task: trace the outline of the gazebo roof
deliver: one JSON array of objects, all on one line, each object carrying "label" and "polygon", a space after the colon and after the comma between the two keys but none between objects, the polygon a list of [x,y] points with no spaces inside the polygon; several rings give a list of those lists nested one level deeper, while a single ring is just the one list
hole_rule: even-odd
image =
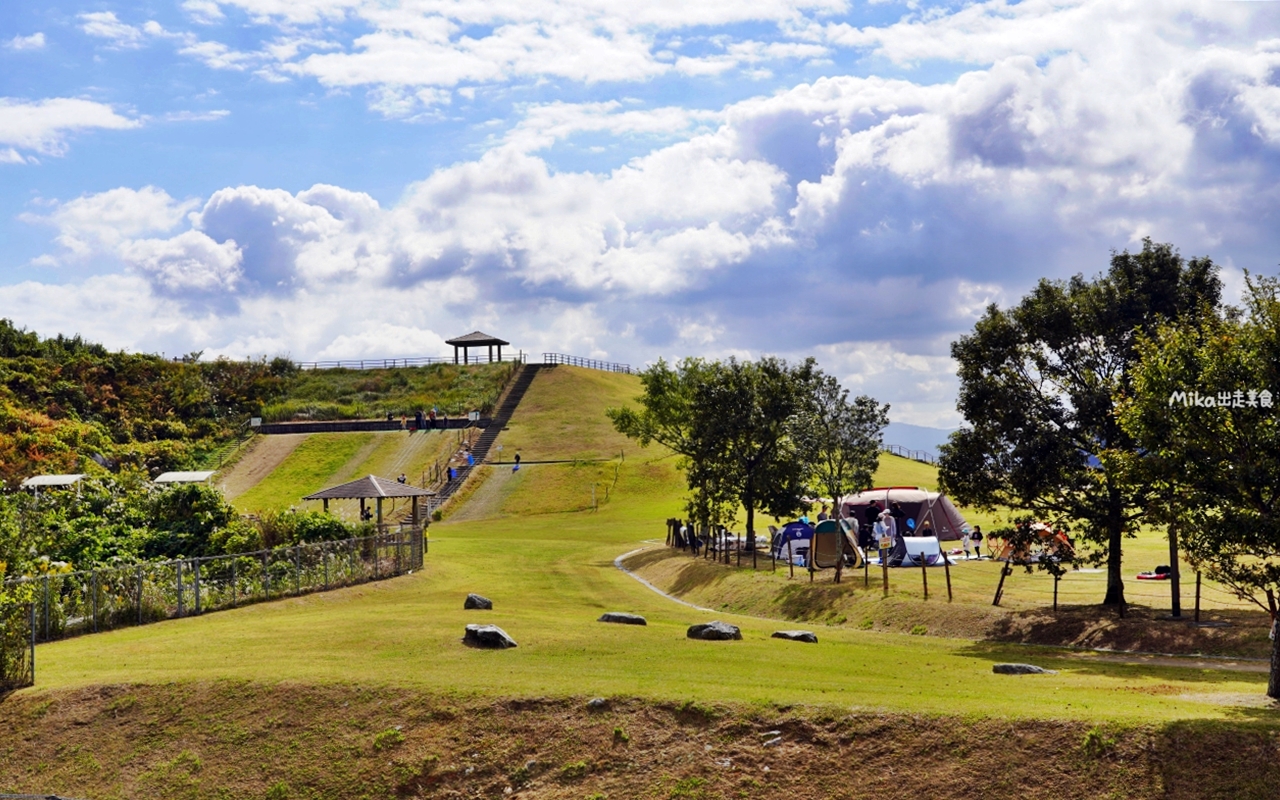
[{"label": "gazebo roof", "polygon": [[434,496],[435,492],[394,481],[369,475],[368,476],[306,496],[303,500],[354,499],[399,498],[427,496]]},{"label": "gazebo roof", "polygon": [[497,338],[488,334],[478,331],[474,332],[448,340],[446,340],[446,344],[457,346],[474,346],[497,345],[508,346],[509,342]]}]

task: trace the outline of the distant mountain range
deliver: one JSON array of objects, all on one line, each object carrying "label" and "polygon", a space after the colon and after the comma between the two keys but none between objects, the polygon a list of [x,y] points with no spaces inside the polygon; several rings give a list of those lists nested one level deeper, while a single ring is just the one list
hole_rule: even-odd
[{"label": "distant mountain range", "polygon": [[883,441],[885,445],[899,445],[910,450],[923,450],[935,457],[939,455],[939,446],[947,441],[949,434],[957,429],[944,429],[894,422],[890,422],[884,432]]}]

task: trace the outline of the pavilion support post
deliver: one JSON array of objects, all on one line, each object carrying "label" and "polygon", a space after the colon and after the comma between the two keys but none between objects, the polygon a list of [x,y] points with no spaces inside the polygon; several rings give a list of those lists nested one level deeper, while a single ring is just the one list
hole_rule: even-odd
[{"label": "pavilion support post", "polygon": [[366,502],[364,498],[360,498],[359,503],[359,507],[360,511],[359,515],[359,519],[361,523],[365,522],[366,512]]},{"label": "pavilion support post", "polygon": [[376,517],[377,525],[380,532],[383,524],[383,498],[379,497],[376,501]]},{"label": "pavilion support post", "polygon": [[497,348],[497,359],[500,363],[502,360],[502,345],[498,343]]},{"label": "pavilion support post", "polygon": [[488,345],[488,360],[491,364],[493,362],[494,350],[493,345]]},{"label": "pavilion support post", "polygon": [[322,500],[323,506],[323,510],[325,513],[329,513],[329,501],[327,497]]}]

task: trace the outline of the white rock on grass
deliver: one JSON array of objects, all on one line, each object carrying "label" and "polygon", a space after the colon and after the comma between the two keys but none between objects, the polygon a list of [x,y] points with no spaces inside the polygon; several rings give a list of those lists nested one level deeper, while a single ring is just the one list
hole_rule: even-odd
[{"label": "white rock on grass", "polygon": [[487,649],[505,649],[517,647],[517,643],[499,627],[492,625],[468,624],[462,642],[470,646]]},{"label": "white rock on grass", "polygon": [[687,638],[713,641],[742,640],[742,636],[739,627],[718,621],[708,623],[696,624],[687,629]]},{"label": "white rock on grass", "polygon": [[1050,670],[1033,665],[1016,663],[1001,663],[993,665],[993,670],[994,674],[1015,675],[1044,674],[1057,674],[1056,670]]},{"label": "white rock on grass", "polygon": [[785,630],[774,632],[771,638],[775,638],[808,643],[817,643],[817,637],[813,632],[801,630]]},{"label": "white rock on grass", "polygon": [[601,622],[644,626],[647,625],[647,620],[642,616],[634,614],[622,612],[606,612],[597,619]]}]

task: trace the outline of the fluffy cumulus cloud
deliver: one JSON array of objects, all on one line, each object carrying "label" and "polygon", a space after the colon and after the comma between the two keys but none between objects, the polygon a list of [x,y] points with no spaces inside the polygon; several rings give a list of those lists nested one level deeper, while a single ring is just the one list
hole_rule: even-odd
[{"label": "fluffy cumulus cloud", "polygon": [[[842,48],[899,65],[894,76],[834,74],[708,112],[632,101],[531,103],[476,156],[420,176],[389,205],[358,191],[322,184],[300,192],[250,185],[223,188],[199,199],[175,200],[159,188],[118,189],[44,207],[26,218],[57,230],[52,262],[109,258],[118,271],[64,291],[57,305],[38,304],[48,286],[30,282],[0,289],[0,316],[28,303],[43,318],[22,317],[35,327],[95,333],[71,320],[122,318],[111,343],[176,351],[188,347],[237,355],[284,352],[306,359],[435,354],[449,335],[487,328],[529,351],[555,350],[640,363],[660,355],[815,355],[851,388],[893,403],[895,421],[954,425],[955,377],[947,346],[991,303],[1011,303],[1037,278],[1102,270],[1109,252],[1151,236],[1240,269],[1270,269],[1280,242],[1273,218],[1280,174],[1280,39],[1257,36],[1266,12],[1239,4],[1000,0],[917,14],[883,27],[858,27],[827,19],[841,4],[776,2],[676,4],[364,2],[360,0],[204,0],[185,4],[193,20],[212,26],[235,12],[299,38],[359,18],[367,32],[323,50],[283,46],[271,69],[338,87],[377,86],[390,115],[449,98],[434,91],[526,74],[588,82],[713,69],[719,58],[757,67],[779,58],[815,58]],[[728,40],[684,63],[665,31],[763,20],[785,32],[780,49]],[[609,170],[557,169],[548,150],[583,135],[649,141],[648,150]],[[22,139],[30,152],[56,152],[60,133]],[[130,37],[97,18],[104,40],[126,47]],[[949,63],[946,80],[913,75],[941,59]],[[138,322],[137,307],[151,308],[151,324]]]}]

